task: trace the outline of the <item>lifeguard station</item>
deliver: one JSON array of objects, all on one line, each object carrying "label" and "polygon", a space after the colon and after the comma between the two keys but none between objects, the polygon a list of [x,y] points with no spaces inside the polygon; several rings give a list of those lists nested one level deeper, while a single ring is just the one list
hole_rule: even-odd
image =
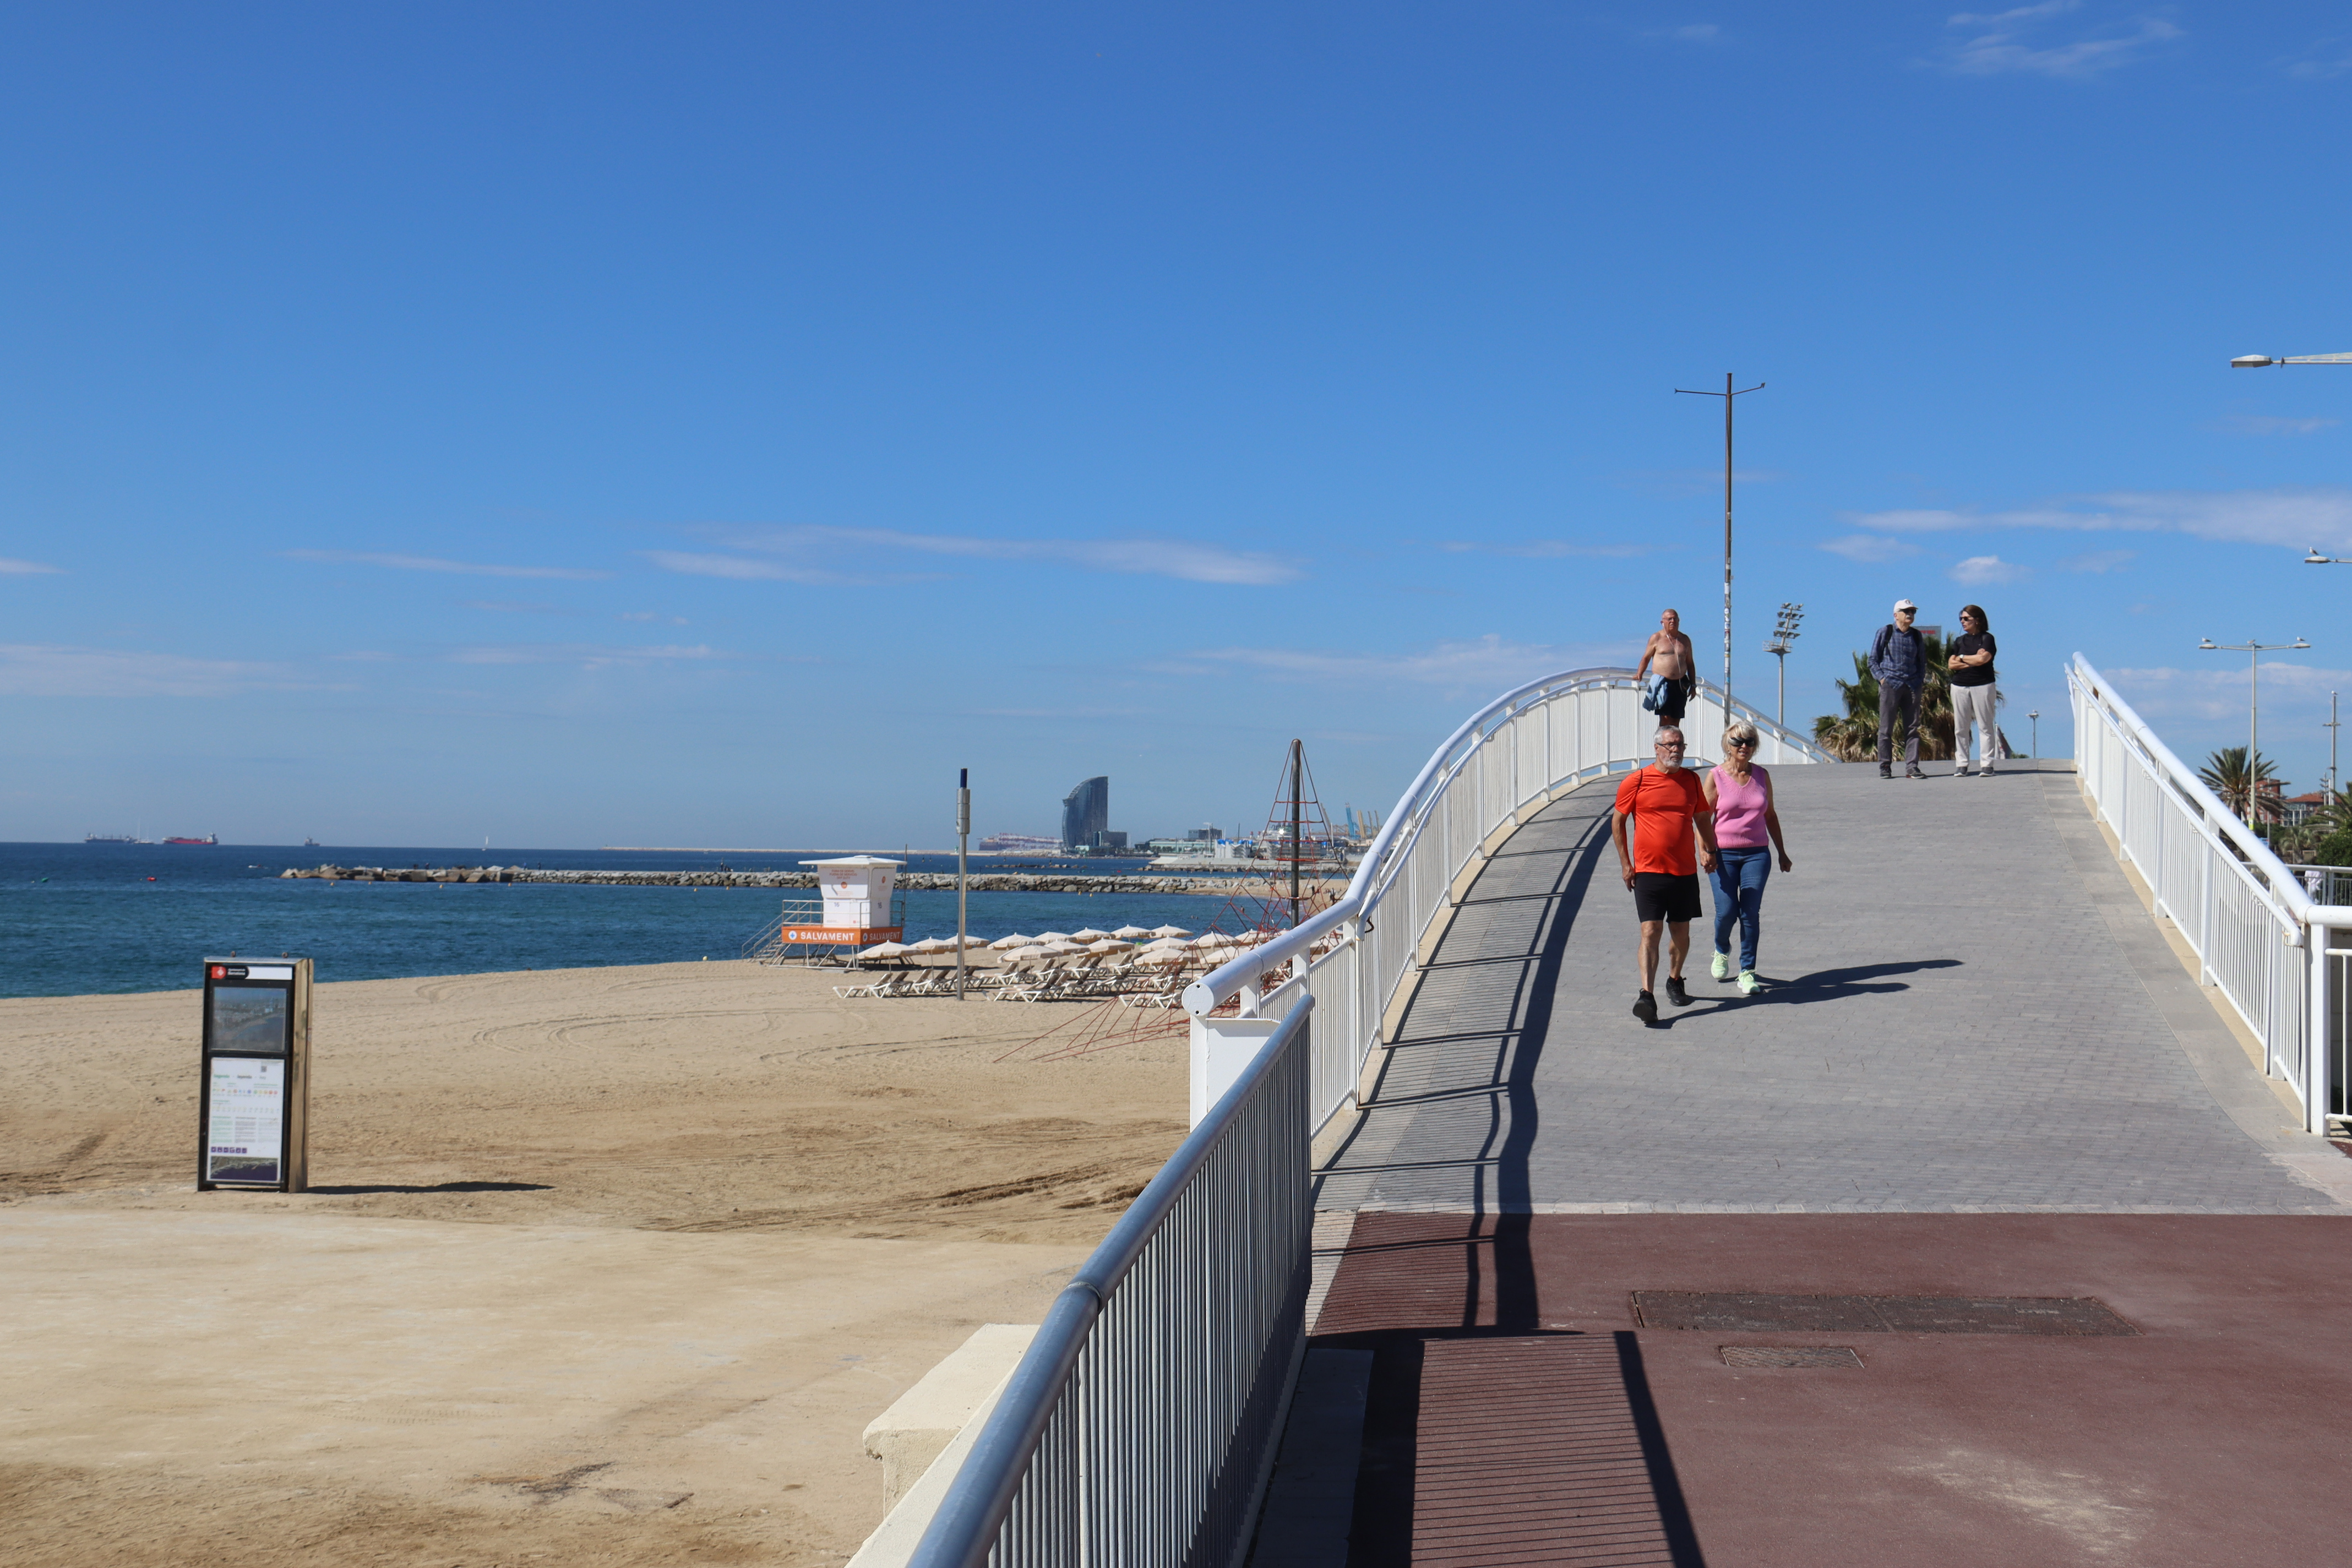
[{"label": "lifeguard station", "polygon": [[817,871],[817,899],[786,899],[777,919],[745,945],[743,955],[757,962],[780,964],[796,956],[806,967],[847,963],[856,952],[874,943],[901,940],[905,928],[902,893],[896,891],[895,879],[904,861],[861,855],[801,862]]}]

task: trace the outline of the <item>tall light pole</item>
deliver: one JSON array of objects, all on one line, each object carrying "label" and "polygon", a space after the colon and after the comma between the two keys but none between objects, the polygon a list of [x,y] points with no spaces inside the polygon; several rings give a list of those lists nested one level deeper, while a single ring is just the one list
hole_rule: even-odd
[{"label": "tall light pole", "polygon": [[1785,730],[1785,658],[1800,634],[1799,626],[1804,612],[1803,605],[1785,602],[1780,605],[1772,637],[1764,644],[1764,651],[1775,655],[1779,661],[1778,700],[1776,704],[1776,721]]},{"label": "tall light pole", "polygon": [[967,892],[968,842],[971,822],[971,795],[968,768],[961,769],[957,795],[956,826],[958,841],[957,901],[958,905],[956,996],[960,1002],[964,998],[966,985]]},{"label": "tall light pole", "polygon": [[2331,690],[2331,716],[2326,726],[2331,732],[2326,805],[2332,809],[2339,775],[2337,769],[2337,743],[2341,726],[2337,712],[2337,693]]},{"label": "tall light pole", "polygon": [[2245,764],[2247,779],[2246,819],[2250,826],[2253,824],[2258,781],[2254,775],[2258,748],[2258,656],[2261,651],[2304,650],[2312,646],[2301,637],[2287,645],[2263,645],[2253,639],[2243,645],[2219,645],[2208,637],[2200,640],[2199,649],[2211,651],[2247,651],[2250,655],[2250,742]]},{"label": "tall light pole", "polygon": [[2039,712],[2037,709],[2028,712],[2031,723],[2030,741],[2030,756],[2038,761],[2038,723]]},{"label": "tall light pole", "polygon": [[1737,396],[1762,389],[1766,384],[1735,391],[1733,374],[1726,373],[1726,387],[1722,393],[1675,388],[1677,395],[1715,395],[1724,399],[1725,425],[1724,506],[1724,625],[1723,633],[1724,671],[1723,685],[1725,721],[1729,723],[1731,716],[1732,658],[1733,434],[1733,410]]}]

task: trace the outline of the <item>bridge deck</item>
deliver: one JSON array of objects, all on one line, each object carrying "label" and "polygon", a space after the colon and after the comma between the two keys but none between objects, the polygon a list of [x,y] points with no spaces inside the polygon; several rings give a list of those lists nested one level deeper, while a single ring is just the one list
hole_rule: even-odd
[{"label": "bridge deck", "polygon": [[[1871,767],[1801,767],[1776,774],[1795,871],[1769,884],[1760,970],[1777,983],[1752,1000],[1706,976],[1709,924],[1694,929],[1693,1005],[1648,1029],[1630,1015],[1635,926],[1607,843],[1608,785],[1576,792],[1521,828],[1483,868],[1432,953],[1358,1127],[1318,1174],[1318,1347],[1373,1352],[1349,1537],[1294,1563],[1774,1565],[2137,1563],[2198,1568],[2336,1554],[2340,1458],[2327,1436],[2352,1398],[2352,1370],[2336,1352],[2352,1285],[2352,1163],[2303,1132],[2147,915],[2063,771],[2023,771],[1986,781],[1880,782]],[[1695,1331],[1642,1322],[1633,1291],[1768,1292],[1782,1296],[2097,1297],[2138,1331],[2120,1339],[1762,1328]],[[1844,1369],[1733,1366],[1722,1345],[1852,1350]]]},{"label": "bridge deck", "polygon": [[1694,923],[1690,1008],[1667,1005],[1654,1029],[1633,1018],[1635,921],[1608,839],[1613,781],[1564,796],[1511,837],[1478,875],[1419,982],[1359,1130],[1321,1174],[1320,1208],[1489,1212],[2334,1212],[2323,1143],[2301,1132],[2139,906],[2064,772],[2014,772],[1986,780],[1881,781],[1868,765],[1779,769],[1775,787],[1795,871],[1774,874],[1765,898],[1759,973],[1773,984],[1752,999],[1707,975],[1712,919]]}]

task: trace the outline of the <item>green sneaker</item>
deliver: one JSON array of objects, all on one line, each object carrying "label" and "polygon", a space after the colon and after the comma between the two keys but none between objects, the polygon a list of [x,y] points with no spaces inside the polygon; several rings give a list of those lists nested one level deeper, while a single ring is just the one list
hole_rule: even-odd
[{"label": "green sneaker", "polygon": [[1716,980],[1722,981],[1729,979],[1732,974],[1732,961],[1728,952],[1716,952],[1711,962],[1711,973]]},{"label": "green sneaker", "polygon": [[1739,973],[1738,979],[1738,989],[1744,994],[1752,994],[1763,988],[1754,970],[1746,970]]}]

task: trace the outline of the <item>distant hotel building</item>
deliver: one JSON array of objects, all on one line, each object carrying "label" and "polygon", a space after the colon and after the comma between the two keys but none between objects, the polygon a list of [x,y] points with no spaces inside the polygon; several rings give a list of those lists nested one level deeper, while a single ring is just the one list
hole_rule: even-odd
[{"label": "distant hotel building", "polygon": [[1066,796],[1063,805],[1061,845],[1065,851],[1075,852],[1100,847],[1108,832],[1109,780],[1106,774],[1083,780]]}]

